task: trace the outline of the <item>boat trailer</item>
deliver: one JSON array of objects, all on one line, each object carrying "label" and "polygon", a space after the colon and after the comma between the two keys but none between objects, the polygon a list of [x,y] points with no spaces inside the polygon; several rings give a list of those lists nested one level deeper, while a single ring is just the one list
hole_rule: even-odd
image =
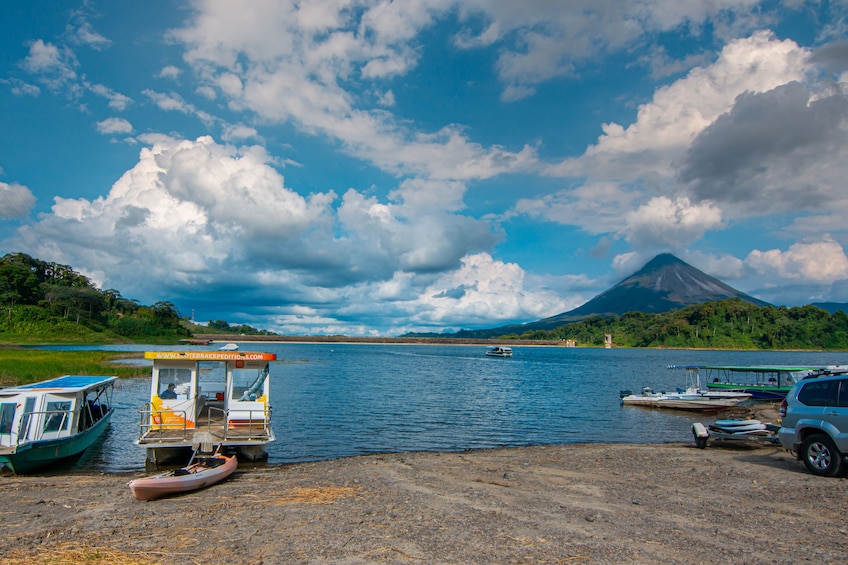
[{"label": "boat trailer", "polygon": [[780,426],[768,423],[763,423],[758,420],[718,420],[714,423],[706,426],[702,423],[698,422],[692,424],[692,431],[696,446],[701,449],[705,448],[710,440],[764,442],[774,445],[780,445],[778,434]]}]

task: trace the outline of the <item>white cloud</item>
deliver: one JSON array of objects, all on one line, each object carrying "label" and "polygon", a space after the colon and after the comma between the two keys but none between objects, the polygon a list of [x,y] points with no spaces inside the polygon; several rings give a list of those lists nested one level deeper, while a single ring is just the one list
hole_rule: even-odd
[{"label": "white cloud", "polygon": [[71,94],[79,88],[74,84],[78,77],[75,68],[78,64],[74,54],[68,49],[60,48],[51,43],[47,43],[39,39],[31,42],[28,55],[20,64],[23,69],[34,76],[36,80],[54,91],[66,88]]},{"label": "white cloud", "polygon": [[178,67],[171,65],[167,65],[161,69],[158,75],[159,78],[166,78],[175,80],[183,73]]},{"label": "white cloud", "polygon": [[0,182],[0,218],[7,220],[27,216],[32,208],[35,204],[36,198],[28,188],[20,184],[16,183],[11,184]]},{"label": "white cloud", "polygon": [[[195,290],[200,283],[210,295],[224,291],[231,295],[233,311],[256,304],[278,306],[285,311],[291,304],[312,305],[318,318],[374,309],[373,298],[382,293],[383,308],[408,318],[407,304],[420,299],[422,293],[442,292],[427,287],[444,273],[471,268],[482,277],[500,269],[502,281],[479,281],[477,294],[485,298],[512,291],[522,282],[518,267],[466,259],[492,247],[499,237],[486,222],[455,214],[462,187],[453,183],[431,184],[426,195],[419,194],[420,184],[406,183],[393,193],[394,203],[384,203],[350,189],[338,203],[333,191],[303,197],[288,189],[263,148],[254,145],[241,148],[219,145],[206,136],[193,141],[146,135],[140,138],[154,145],[141,151],[138,163],[117,181],[106,196],[93,200],[56,198],[52,211],[18,230],[16,237],[3,245],[74,266],[99,283],[145,301],[167,298],[185,304],[197,299]],[[559,304],[548,291],[526,292],[498,316],[529,316]],[[408,295],[394,301],[385,291],[387,286],[404,279]],[[463,304],[463,308],[483,311],[481,304]]]},{"label": "white cloud", "polygon": [[842,280],[848,279],[848,259],[842,246],[831,238],[827,236],[819,241],[795,243],[785,251],[774,249],[765,251],[753,250],[745,259],[745,265],[762,275],[822,284],[827,284]]},{"label": "white cloud", "polygon": [[232,142],[237,140],[256,139],[260,138],[258,131],[254,128],[240,124],[228,124],[224,126],[222,134],[222,139],[227,142]]},{"label": "white cloud", "polygon": [[721,27],[724,14],[735,23],[737,35],[742,29],[756,29],[758,22],[753,9],[759,4],[759,0],[725,0],[707,3],[695,1],[655,1],[619,2],[612,0],[572,0],[565,4],[546,0],[527,0],[519,3],[508,0],[467,0],[457,4],[463,19],[478,23],[476,16],[482,16],[485,25],[477,29],[468,28],[456,36],[456,45],[465,48],[489,47],[496,44],[501,47],[496,70],[506,86],[501,99],[512,101],[534,94],[536,85],[555,77],[572,74],[584,65],[631,46],[649,33],[670,31],[686,26],[695,29],[709,21],[712,26]]},{"label": "white cloud", "polygon": [[[788,84],[796,84],[810,75],[809,52],[790,40],[777,40],[770,32],[760,32],[728,43],[713,64],[691,70],[687,76],[657,90],[650,101],[640,106],[635,120],[631,125],[604,124],[604,134],[579,157],[567,159],[549,169],[550,175],[565,177],[573,187],[535,200],[520,200],[510,214],[528,214],[580,227],[590,233],[620,233],[636,246],[675,249],[692,244],[709,231],[726,226],[725,221],[764,213],[778,206],[800,209],[828,200],[839,210],[848,210],[848,197],[838,181],[848,158],[840,113],[842,96],[835,94],[808,106],[806,97],[792,105],[778,94]],[[782,135],[778,136],[763,127],[763,135],[753,140],[750,116],[758,113]],[[730,167],[733,161],[744,164],[735,170]],[[621,228],[621,217],[628,223]]]},{"label": "white cloud", "polygon": [[108,118],[97,123],[97,128],[99,132],[106,135],[119,134],[129,134],[133,132],[133,128],[130,122],[122,118],[118,118],[112,117],[113,118]]},{"label": "white cloud", "polygon": [[[305,132],[325,134],[339,141],[348,153],[368,160],[389,173],[459,180],[493,177],[504,172],[524,170],[536,164],[535,148],[526,146],[515,152],[502,147],[485,148],[469,140],[459,127],[447,126],[434,133],[418,133],[384,111],[358,109],[355,96],[338,84],[358,68],[363,79],[375,80],[390,74],[405,72],[414,65],[417,56],[409,46],[412,38],[450,8],[451,2],[415,2],[401,5],[383,3],[365,6],[356,29],[350,4],[343,2],[293,3],[253,3],[246,5],[200,4],[200,12],[190,25],[172,34],[186,45],[185,60],[234,108],[250,110],[262,118],[274,122],[292,121]],[[175,97],[147,92],[163,107],[186,111],[184,102]],[[301,20],[310,25],[297,27]]]},{"label": "white cloud", "polygon": [[681,198],[673,201],[666,197],[655,197],[634,211],[627,214],[624,219],[625,225],[622,231],[627,241],[637,249],[648,248],[660,248],[668,246],[678,249],[688,247],[691,243],[700,239],[706,231],[715,229],[722,226],[721,211],[708,202],[693,205],[688,198]]},{"label": "white cloud", "polygon": [[[397,298],[415,294],[415,298],[399,305],[409,313],[407,325],[399,328],[395,333],[419,329],[450,327],[454,329],[501,321],[505,323],[531,321],[563,312],[579,305],[572,299],[564,299],[562,293],[550,287],[553,281],[549,278],[538,278],[528,284],[526,273],[516,264],[494,260],[487,252],[465,256],[459,269],[442,274],[423,289],[410,293],[405,287],[414,280],[407,275],[400,274],[380,285],[376,299]],[[564,286],[574,284],[572,280],[559,282]]]}]

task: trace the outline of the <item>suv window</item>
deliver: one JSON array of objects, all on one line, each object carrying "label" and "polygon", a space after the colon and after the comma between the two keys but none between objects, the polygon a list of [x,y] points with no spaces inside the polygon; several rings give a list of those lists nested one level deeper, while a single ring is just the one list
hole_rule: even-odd
[{"label": "suv window", "polygon": [[804,386],[798,395],[798,400],[805,405],[810,406],[837,406],[837,398],[840,381],[838,380],[830,381],[811,381]]},{"label": "suv window", "polygon": [[848,380],[840,380],[841,386],[839,394],[839,398],[838,407],[848,407]]}]

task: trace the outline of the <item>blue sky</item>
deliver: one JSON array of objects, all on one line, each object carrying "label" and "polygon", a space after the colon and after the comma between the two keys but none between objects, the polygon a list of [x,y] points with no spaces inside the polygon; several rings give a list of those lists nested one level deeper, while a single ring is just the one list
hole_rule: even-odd
[{"label": "blue sky", "polygon": [[20,252],[75,268],[96,284],[146,304],[166,299],[200,323],[217,318],[286,334],[398,335],[410,331],[453,331],[532,321],[574,309],[632,273],[658,253],[669,252],[736,288],[774,304],[792,306],[821,301],[848,301],[848,186],[848,48],[845,3],[823,1],[689,1],[335,0],[88,2],[35,0],[4,3],[0,11],[0,253]]}]

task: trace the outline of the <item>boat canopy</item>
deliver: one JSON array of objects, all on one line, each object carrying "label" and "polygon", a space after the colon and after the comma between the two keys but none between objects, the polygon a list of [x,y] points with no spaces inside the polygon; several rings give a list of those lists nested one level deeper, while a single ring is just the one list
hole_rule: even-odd
[{"label": "boat canopy", "polygon": [[61,389],[61,393],[72,393],[82,391],[100,386],[107,383],[117,380],[117,377],[111,376],[87,376],[67,375],[45,381],[14,387],[4,388],[0,390],[0,394],[5,395],[17,394],[21,392],[34,391],[51,391]]}]

